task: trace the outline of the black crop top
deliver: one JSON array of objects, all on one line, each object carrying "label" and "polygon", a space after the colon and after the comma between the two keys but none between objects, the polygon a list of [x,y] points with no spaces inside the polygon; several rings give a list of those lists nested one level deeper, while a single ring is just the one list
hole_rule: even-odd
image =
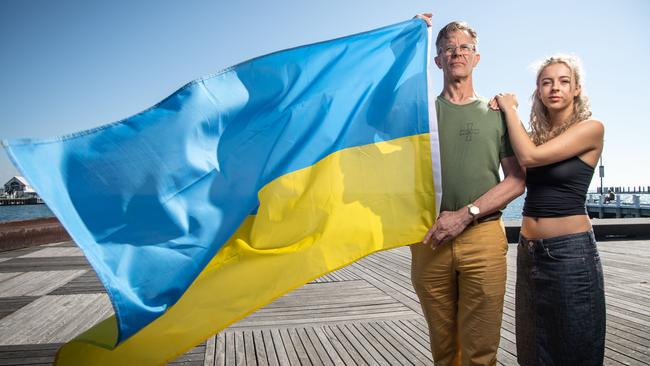
[{"label": "black crop top", "polygon": [[585,203],[586,199],[586,194],[595,169],[576,156],[566,160],[551,164],[527,169],[526,183],[527,193],[523,210],[523,216],[536,217],[557,217],[573,215],[586,215]]}]

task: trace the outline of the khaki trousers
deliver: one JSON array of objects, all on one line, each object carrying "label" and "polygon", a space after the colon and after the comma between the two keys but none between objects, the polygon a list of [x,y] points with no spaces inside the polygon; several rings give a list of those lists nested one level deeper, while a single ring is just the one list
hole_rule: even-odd
[{"label": "khaki trousers", "polygon": [[507,266],[506,257],[508,248],[503,225],[500,219],[470,226],[454,240],[438,247],[434,252],[429,245],[417,244],[411,246],[412,258],[411,276],[413,285],[420,301],[429,329],[432,354],[436,365],[495,365],[500,336]]}]

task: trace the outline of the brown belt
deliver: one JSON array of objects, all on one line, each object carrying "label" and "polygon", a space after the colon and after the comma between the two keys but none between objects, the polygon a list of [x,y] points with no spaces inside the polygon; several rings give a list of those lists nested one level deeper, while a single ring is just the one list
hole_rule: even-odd
[{"label": "brown belt", "polygon": [[496,220],[500,219],[502,215],[502,213],[501,211],[498,211],[494,212],[485,216],[481,217],[478,219],[476,221],[477,224]]}]

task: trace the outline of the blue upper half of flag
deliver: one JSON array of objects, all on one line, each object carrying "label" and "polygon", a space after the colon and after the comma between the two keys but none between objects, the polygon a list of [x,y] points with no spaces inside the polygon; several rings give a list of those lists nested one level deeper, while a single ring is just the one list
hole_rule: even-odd
[{"label": "blue upper half of flag", "polygon": [[365,33],[279,52],[257,58],[188,84],[152,108],[124,120],[91,130],[48,140],[17,140],[4,143],[15,164],[60,220],[82,250],[106,287],[115,309],[119,327],[119,339],[124,340],[155,319],[175,303],[246,217],[258,208],[258,191],[274,179],[311,165],[339,150],[428,132],[427,85],[427,30],[423,21],[412,20]]}]

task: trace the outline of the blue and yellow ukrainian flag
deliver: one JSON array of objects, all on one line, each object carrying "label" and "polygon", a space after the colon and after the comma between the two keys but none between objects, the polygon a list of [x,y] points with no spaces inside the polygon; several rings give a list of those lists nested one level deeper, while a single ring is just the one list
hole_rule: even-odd
[{"label": "blue and yellow ukrainian flag", "polygon": [[49,140],[17,140],[4,143],[13,161],[80,246],[108,292],[116,314],[62,347],[57,356],[57,364],[159,364],[172,359],[220,330],[296,287],[374,252],[418,242],[435,219],[439,168],[435,114],[428,79],[430,36],[423,21],[412,20],[365,33],[270,54],[249,61],[188,84],[152,108],[124,120],[87,131]]}]

